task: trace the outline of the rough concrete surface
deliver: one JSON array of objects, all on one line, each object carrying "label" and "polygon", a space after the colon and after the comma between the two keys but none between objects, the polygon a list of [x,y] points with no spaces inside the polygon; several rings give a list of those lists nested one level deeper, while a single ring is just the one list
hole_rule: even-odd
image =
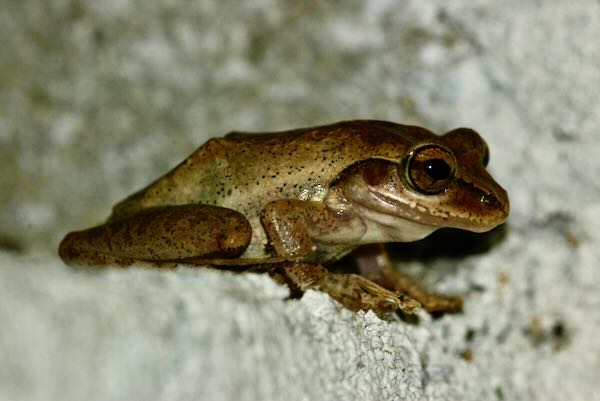
[{"label": "rough concrete surface", "polygon": [[[5,2],[0,9],[0,285],[0,400],[592,400],[599,399],[600,345],[596,329],[600,326],[600,101],[600,4],[596,1],[368,1],[140,1],[27,0]],[[462,295],[467,303],[463,314],[435,319],[422,312],[416,325],[396,319],[384,322],[371,313],[349,313],[320,292],[309,292],[300,300],[286,301],[287,291],[266,277],[181,268],[170,271],[136,269],[90,272],[67,269],[54,253],[64,232],[98,223],[107,217],[112,204],[173,166],[205,140],[231,130],[262,131],[313,125],[353,118],[375,118],[422,125],[441,133],[461,125],[480,130],[492,150],[490,169],[511,195],[512,211],[507,227],[481,241],[469,235],[458,253],[448,249],[448,233],[415,247],[392,247],[400,263],[438,290]]]}]

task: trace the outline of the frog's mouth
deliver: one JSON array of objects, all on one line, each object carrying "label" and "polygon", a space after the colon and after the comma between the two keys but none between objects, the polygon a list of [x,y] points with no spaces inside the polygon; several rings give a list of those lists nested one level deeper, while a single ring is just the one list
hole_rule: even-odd
[{"label": "frog's mouth", "polygon": [[431,224],[437,225],[426,217],[438,215],[442,219],[448,216],[432,210],[428,207],[419,203],[415,200],[411,201],[393,195],[389,193],[384,193],[377,191],[369,190],[369,198],[362,200],[356,200],[365,207],[379,212],[383,214],[397,217],[402,219],[430,225]]},{"label": "frog's mouth", "polygon": [[367,224],[367,231],[364,238],[367,242],[387,242],[391,241],[406,242],[416,241],[422,239],[443,226],[429,223],[422,220],[420,215],[413,212],[411,206],[400,200],[377,193],[373,192],[371,202],[366,202],[363,200],[353,200],[354,208]]},{"label": "frog's mouth", "polygon": [[[445,227],[462,229],[475,232],[487,232],[505,221],[508,214],[506,210],[499,207],[499,202],[493,203],[488,210],[478,210],[478,213],[469,212],[459,213],[464,209],[464,205],[456,204],[450,199],[445,201],[438,199],[434,202],[420,201],[418,199],[411,201],[397,197],[393,194],[370,190],[368,199],[355,200],[370,211],[374,211],[382,215],[393,216],[404,221],[409,221],[432,228],[431,232],[437,229]],[[455,208],[457,213],[450,213],[437,205],[444,205]],[[480,206],[486,204],[483,199],[476,202]]]}]

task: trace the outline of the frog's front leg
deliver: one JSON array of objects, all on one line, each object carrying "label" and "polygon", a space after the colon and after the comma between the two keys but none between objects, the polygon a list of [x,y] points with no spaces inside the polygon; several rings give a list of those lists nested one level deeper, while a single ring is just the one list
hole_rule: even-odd
[{"label": "frog's front leg", "polygon": [[421,303],[428,312],[433,312],[452,313],[461,311],[463,302],[461,298],[434,293],[428,291],[418,284],[416,280],[396,270],[392,264],[384,248],[383,244],[370,244],[359,247],[353,253],[361,275],[394,292],[406,294]]},{"label": "frog's front leg", "polygon": [[277,255],[298,259],[302,261],[283,263],[274,273],[291,287],[292,291],[301,292],[311,289],[323,291],[351,310],[372,310],[379,315],[386,315],[398,309],[408,313],[416,313],[420,307],[419,303],[407,296],[386,289],[366,278],[355,274],[343,274],[330,272],[318,263],[319,250],[346,252],[362,237],[366,229],[361,219],[353,214],[330,210],[324,203],[295,200],[278,200],[267,205],[261,215],[261,222]]},{"label": "frog's front leg", "polygon": [[82,231],[69,233],[60,244],[59,254],[66,263],[77,265],[114,265],[127,266],[137,262],[149,263],[155,265],[171,265],[193,258],[233,258],[241,254],[247,247],[251,239],[251,227],[245,216],[237,211],[221,207],[199,204],[165,206],[143,210],[132,215],[95,227]]}]

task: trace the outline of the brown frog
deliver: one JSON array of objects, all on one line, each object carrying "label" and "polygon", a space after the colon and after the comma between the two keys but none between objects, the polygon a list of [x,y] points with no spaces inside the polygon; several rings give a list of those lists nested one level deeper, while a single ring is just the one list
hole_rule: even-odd
[{"label": "brown frog", "polygon": [[[116,205],[106,223],[86,230],[69,233],[60,244],[59,254],[66,263],[76,265],[147,265],[169,268],[180,264],[254,271],[268,271],[274,278],[289,285],[296,294],[311,289],[322,290],[351,310],[370,309],[381,315],[400,309],[408,313],[415,313],[421,304],[429,311],[460,311],[461,299],[426,292],[411,279],[394,269],[384,253],[381,243],[416,241],[444,226],[479,232],[490,230],[505,221],[509,212],[508,196],[486,170],[489,156],[487,145],[475,131],[460,127],[440,137],[423,128],[373,120],[358,120],[269,134],[233,132],[223,138],[210,139],[171,171]],[[323,266],[339,259],[355,250],[361,275],[330,272]]]}]

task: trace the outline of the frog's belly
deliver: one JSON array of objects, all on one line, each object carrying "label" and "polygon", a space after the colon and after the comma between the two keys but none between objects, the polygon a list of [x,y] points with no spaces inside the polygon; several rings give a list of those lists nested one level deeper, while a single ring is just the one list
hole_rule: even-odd
[{"label": "frog's belly", "polygon": [[252,235],[251,242],[243,253],[240,258],[244,259],[248,258],[253,259],[260,259],[265,258],[271,256],[266,252],[268,241],[267,236],[258,217],[254,218],[249,218],[249,222],[252,228]]}]

